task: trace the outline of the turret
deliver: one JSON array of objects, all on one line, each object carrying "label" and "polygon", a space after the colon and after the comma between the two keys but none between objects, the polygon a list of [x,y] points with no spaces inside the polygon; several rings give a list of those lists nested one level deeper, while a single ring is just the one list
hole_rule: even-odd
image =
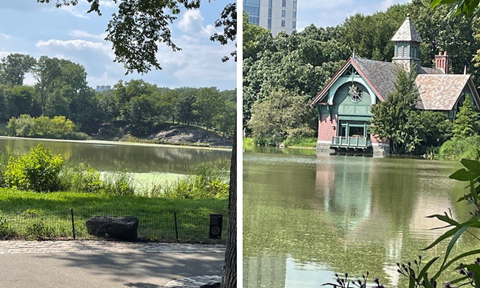
[{"label": "turret", "polygon": [[391,40],[395,45],[394,58],[393,56],[392,62],[402,65],[408,72],[412,66],[416,64],[419,66],[420,62],[419,58],[420,50],[420,44],[422,40],[415,27],[410,20],[410,15],[408,14],[405,20]]}]

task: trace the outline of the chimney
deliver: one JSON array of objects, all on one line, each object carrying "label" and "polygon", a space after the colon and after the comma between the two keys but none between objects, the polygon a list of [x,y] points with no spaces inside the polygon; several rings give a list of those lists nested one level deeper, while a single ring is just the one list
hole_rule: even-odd
[{"label": "chimney", "polygon": [[440,51],[439,53],[440,54],[435,56],[435,68],[438,69],[442,70],[444,74],[448,74],[450,66],[450,56],[448,55],[446,50],[444,53]]}]

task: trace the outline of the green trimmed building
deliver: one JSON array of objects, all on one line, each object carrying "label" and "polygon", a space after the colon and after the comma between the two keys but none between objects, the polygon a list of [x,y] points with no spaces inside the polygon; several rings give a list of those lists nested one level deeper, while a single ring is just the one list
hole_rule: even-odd
[{"label": "green trimmed building", "polygon": [[317,155],[345,152],[360,152],[379,157],[390,155],[389,141],[383,141],[369,134],[369,127],[372,117],[371,106],[386,100],[388,96],[393,90],[399,69],[409,70],[416,66],[417,76],[415,82],[419,91],[420,98],[417,104],[418,109],[444,112],[447,118],[453,120],[466,97],[470,97],[476,107],[480,112],[480,98],[470,74],[449,74],[450,58],[446,52],[435,56],[435,68],[421,67],[419,57],[420,45],[422,39],[408,16],[391,40],[395,43],[394,56],[391,62],[376,61],[352,56],[332,78],[328,83],[314,98],[310,105],[318,110],[318,128]]}]

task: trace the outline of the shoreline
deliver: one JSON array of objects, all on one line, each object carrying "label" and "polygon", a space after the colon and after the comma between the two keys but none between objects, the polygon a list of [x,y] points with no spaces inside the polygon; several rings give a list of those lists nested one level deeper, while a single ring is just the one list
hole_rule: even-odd
[{"label": "shoreline", "polygon": [[233,148],[221,147],[206,147],[198,146],[166,144],[145,143],[133,142],[124,142],[109,140],[75,140],[61,139],[39,138],[20,137],[8,136],[0,136],[0,139],[13,139],[32,140],[58,142],[76,143],[95,144],[119,145],[123,145],[125,146],[129,145],[138,146],[155,147],[170,148],[198,149],[217,150],[222,150],[231,151]]}]

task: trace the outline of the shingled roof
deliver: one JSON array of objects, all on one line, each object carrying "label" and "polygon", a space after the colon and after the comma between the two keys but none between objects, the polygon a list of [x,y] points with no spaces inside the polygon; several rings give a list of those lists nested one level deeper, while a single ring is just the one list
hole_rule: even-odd
[{"label": "shingled roof", "polygon": [[420,43],[423,41],[422,40],[415,27],[411,21],[410,22],[410,17],[411,16],[407,15],[406,19],[391,40],[391,41],[398,42],[415,42]]},{"label": "shingled roof", "polygon": [[423,109],[428,110],[445,110],[447,111],[452,110],[458,98],[470,79],[470,75],[463,75],[443,74],[439,75],[427,74],[422,74],[417,76],[416,81],[415,81],[418,88],[423,105]]},{"label": "shingled roof", "polygon": [[[322,90],[316,96],[310,105],[314,105],[325,98],[329,89],[332,85],[350,65],[354,66],[355,68],[362,77],[368,83],[370,87],[382,101],[386,100],[389,93],[393,91],[399,69],[403,69],[401,65],[388,62],[372,60],[361,58],[351,57],[347,62]],[[417,70],[419,74],[442,74],[441,70],[425,67],[421,67]]]}]

